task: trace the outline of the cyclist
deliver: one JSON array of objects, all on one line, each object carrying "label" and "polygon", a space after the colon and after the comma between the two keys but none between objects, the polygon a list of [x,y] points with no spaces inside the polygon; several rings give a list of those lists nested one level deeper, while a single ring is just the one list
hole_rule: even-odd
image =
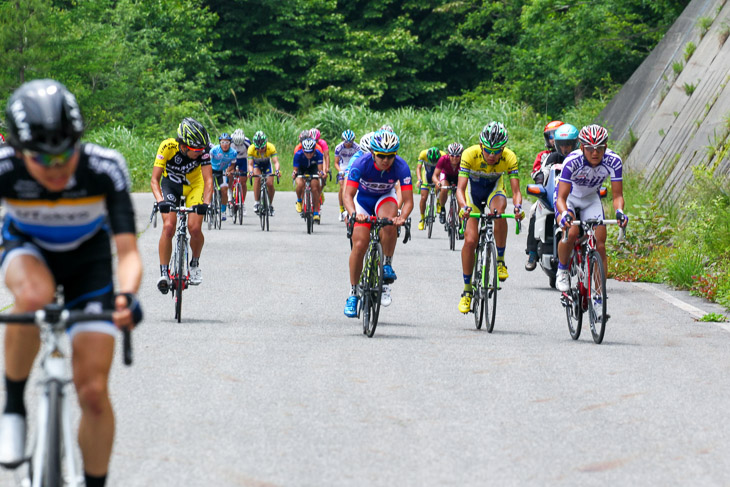
[{"label": "cyclist", "polygon": [[555,131],[564,124],[564,122],[557,120],[548,123],[544,128],[543,134],[545,141],[545,149],[538,153],[533,164],[533,169],[531,175],[537,184],[542,184],[542,181],[538,178],[542,177],[541,168],[549,155],[555,151],[554,140]]},{"label": "cyclist", "polygon": [[190,263],[190,285],[198,285],[202,283],[202,272],[199,265],[199,261],[204,243],[202,224],[212,197],[214,184],[210,156],[210,140],[206,129],[195,119],[186,116],[178,126],[177,137],[164,140],[159,146],[152,172],[151,188],[163,220],[163,227],[159,242],[159,254],[161,275],[157,282],[157,286],[161,293],[167,294],[171,285],[171,279],[169,273],[169,263],[172,251],[172,240],[176,231],[177,213],[171,213],[171,207],[179,205],[182,196],[186,196],[186,205],[196,211],[188,217],[188,227],[192,257]]},{"label": "cyclist", "polygon": [[[537,161],[534,167],[538,167],[538,172],[533,174],[533,178],[537,184],[544,184],[545,180],[546,169],[555,164],[561,164],[565,158],[569,153],[577,148],[578,144],[578,129],[572,125],[562,123],[553,133],[551,141],[553,144],[553,151],[548,154],[542,161]],[[537,264],[537,237],[534,235],[536,219],[535,213],[536,205],[531,205],[530,218],[527,237],[526,252],[528,255],[528,260],[525,265],[526,270],[531,271],[535,269]]]},{"label": "cyclist", "polygon": [[[370,224],[365,222],[369,216],[391,219],[395,225],[384,227],[381,232],[384,260],[383,272],[384,282],[381,304],[386,307],[392,303],[390,284],[398,278],[391,265],[397,240],[396,227],[404,224],[413,208],[412,181],[409,166],[397,153],[400,145],[398,136],[394,133],[380,130],[373,135],[370,142],[371,151],[354,161],[349,171],[348,179],[344,194],[344,201],[346,209],[350,215],[356,215],[352,237],[352,249],[349,260],[351,290],[344,309],[344,314],[349,317],[356,317],[358,300],[356,293],[356,285],[363,268],[363,259],[368,247]],[[396,181],[400,182],[404,204],[399,216],[395,188]]]},{"label": "cyclist", "polygon": [[[319,151],[315,149],[316,143],[314,139],[310,138],[302,141],[302,149],[294,155],[292,177],[296,182],[296,193],[297,197],[296,206],[297,212],[301,214],[302,208],[302,198],[305,184],[304,179],[296,179],[297,175],[319,175],[322,179],[324,175],[323,168],[323,154]],[[312,200],[314,204],[314,221],[320,223],[320,200],[319,198],[321,187],[319,180],[313,179],[311,182]]]},{"label": "cyclist", "polygon": [[[2,266],[6,284],[14,300],[13,313],[36,311],[53,302],[57,284],[63,285],[66,308],[80,310],[115,309],[113,323],[100,321],[74,324],[68,330],[71,348],[73,378],[81,410],[78,440],[84,463],[85,486],[104,486],[113,443],[114,417],[108,389],[108,379],[114,355],[116,328],[128,327],[141,319],[141,309],[134,295],[138,290],[142,274],[142,264],[136,241],[134,211],[129,193],[130,183],[125,161],[117,151],[80,141],[84,124],[76,99],[63,85],[53,80],[43,79],[25,83],[11,95],[5,112],[9,146],[0,147],[0,195],[6,213],[4,218]],[[40,342],[38,327],[10,325],[6,327],[4,356],[6,403],[0,422],[0,464],[13,468],[25,459],[26,415],[24,392]],[[114,293],[111,235],[116,247],[118,294]]]},{"label": "cyclist", "polygon": [[[254,134],[253,143],[248,150],[248,164],[249,176],[254,174],[259,175],[266,175],[266,181],[269,198],[269,212],[270,216],[274,216],[274,208],[272,204],[275,191],[271,164],[273,162],[276,176],[280,176],[280,167],[277,152],[275,147],[272,143],[268,142],[266,134],[262,131],[258,131]],[[255,205],[254,210],[258,215],[260,203],[259,204],[261,178],[254,179],[254,191]]]},{"label": "cyclist", "polygon": [[354,154],[360,150],[360,146],[354,142],[355,134],[352,130],[347,129],[341,134],[342,142],[335,147],[335,159],[334,163],[335,169],[338,173],[337,180],[339,184],[339,191],[338,195],[340,206],[340,215],[339,219],[341,222],[345,220],[347,214],[344,207],[343,198],[343,191],[345,176],[345,170]]},{"label": "cyclist", "polygon": [[445,224],[445,204],[448,194],[447,189],[440,189],[444,185],[451,185],[456,186],[458,183],[458,174],[460,169],[461,157],[464,149],[462,144],[455,142],[448,146],[447,151],[448,155],[441,156],[438,161],[432,177],[432,181],[440,191],[439,196],[439,207],[440,205],[439,219],[441,224]]},{"label": "cyclist", "polygon": [[[423,231],[425,227],[425,212],[429,191],[427,184],[431,181],[437,164],[439,159],[446,154],[437,147],[431,147],[420,152],[416,170],[417,178],[417,185],[420,189],[421,198],[419,203],[420,217],[418,229]],[[437,212],[440,211],[440,208],[436,208]]]},{"label": "cyclist", "polygon": [[[610,176],[615,213],[621,227],[626,227],[629,218],[623,213],[624,205],[622,178],[622,160],[616,153],[607,148],[608,131],[600,125],[592,124],[582,128],[578,136],[581,146],[580,151],[574,151],[565,159],[556,193],[555,209],[564,232],[568,231],[568,242],[560,241],[558,245],[559,262],[556,283],[557,289],[564,293],[570,289],[568,270],[568,263],[571,252],[580,233],[580,227],[568,227],[579,211],[582,220],[605,218],[599,194],[600,188],[606,178]],[[595,232],[597,248],[602,257],[604,269],[608,269],[605,249],[606,231],[605,225],[596,226]]]},{"label": "cyclist", "polygon": [[[249,138],[245,136],[244,131],[239,128],[234,131],[232,135],[232,143],[231,147],[237,152],[235,164],[231,164],[228,169],[228,177],[231,177],[231,174],[234,169],[241,173],[241,190],[242,212],[245,216],[247,213],[245,203],[245,198],[247,193],[248,167],[247,155],[251,142]],[[232,189],[229,184],[228,193],[228,200],[232,200]]]},{"label": "cyclist", "polygon": [[[324,164],[323,165],[323,170],[325,174],[328,174],[330,170],[330,160],[329,147],[327,141],[321,138],[321,134],[320,130],[316,128],[312,128],[310,131],[310,138],[313,138],[321,149],[317,149],[323,153]],[[326,185],[326,178],[322,177],[321,184],[322,190],[320,193],[320,203],[323,204],[325,200],[324,188]]]},{"label": "cyclist", "polygon": [[[507,197],[503,181],[508,177],[513,195],[514,211],[517,219],[522,219],[523,215],[521,211],[522,195],[520,190],[517,158],[513,151],[507,148],[508,134],[502,123],[493,121],[484,127],[479,136],[481,142],[463,151],[457,191],[457,200],[461,208],[460,215],[468,215],[472,210],[504,213],[507,205]],[[469,313],[472,295],[472,286],[471,281],[479,230],[477,219],[467,218],[463,249],[461,253],[464,284],[464,288],[458,308],[461,313]],[[507,235],[507,222],[503,219],[496,219],[494,223],[494,234],[497,251],[497,271],[500,281],[506,280],[509,276],[504,260]],[[496,178],[489,176],[500,173]]]},{"label": "cyclist", "polygon": [[2,133],[0,133],[0,145],[1,145],[5,143],[5,139]]},{"label": "cyclist", "polygon": [[228,200],[228,179],[223,174],[229,172],[230,165],[235,163],[237,159],[237,151],[231,147],[232,138],[228,133],[224,133],[219,136],[219,144],[213,147],[211,151],[211,162],[213,175],[216,179],[220,188],[222,220],[226,220],[226,208]]},{"label": "cyclist", "polygon": [[[302,142],[306,139],[312,138],[309,130],[302,130],[299,135],[299,142],[295,148],[293,152],[295,154],[302,149]],[[317,142],[315,146],[315,149],[320,152],[324,153],[323,145]]]}]

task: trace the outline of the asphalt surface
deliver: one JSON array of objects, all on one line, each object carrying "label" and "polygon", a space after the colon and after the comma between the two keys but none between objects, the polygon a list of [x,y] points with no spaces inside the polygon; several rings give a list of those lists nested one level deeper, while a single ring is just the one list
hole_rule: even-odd
[{"label": "asphalt surface", "polygon": [[[383,308],[374,338],[364,337],[360,321],[342,315],[349,288],[347,263],[349,247],[342,224],[338,222],[335,195],[328,194],[322,224],[307,236],[304,221],[294,212],[293,193],[277,192],[270,232],[262,232],[251,209],[242,227],[225,221],[222,231],[208,231],[201,261],[203,284],[184,293],[182,323],[175,322],[172,299],[157,292],[159,228],[146,227],[152,195],[137,195],[145,276],[140,295],[147,318],[134,334],[135,364],[129,369],[116,360],[110,386],[117,415],[117,430],[109,486],[531,485],[727,485],[730,474],[730,427],[725,415],[730,402],[728,346],[730,335],[722,326],[694,321],[692,315],[634,284],[609,281],[609,320],[604,343],[594,345],[587,327],[578,341],[571,340],[559,298],[541,271],[525,272],[524,234],[516,236],[511,222],[506,258],[511,275],[499,293],[495,332],[476,331],[472,315],[462,316],[457,309],[462,283],[460,252],[449,252],[445,231],[437,227],[431,240],[414,228],[414,240],[397,246],[393,265],[397,275],[391,307]],[[657,287],[705,311],[722,311],[701,300]],[[13,475],[0,471],[0,485],[13,485]]]}]

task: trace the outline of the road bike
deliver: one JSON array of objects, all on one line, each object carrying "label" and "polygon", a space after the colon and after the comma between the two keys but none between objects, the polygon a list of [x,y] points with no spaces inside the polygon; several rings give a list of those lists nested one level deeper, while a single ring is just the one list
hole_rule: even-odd
[{"label": "road bike", "polygon": [[[358,318],[362,317],[363,323],[363,333],[369,337],[373,337],[378,321],[384,282],[383,273],[384,259],[382,245],[380,241],[380,231],[383,227],[394,224],[391,219],[372,216],[367,221],[370,225],[370,241],[365,255],[364,264],[356,291],[358,298]],[[410,226],[410,217],[404,225],[405,231],[404,244],[411,239]],[[355,222],[355,214],[348,221],[347,237],[351,238]]]},{"label": "road bike", "polygon": [[[497,254],[493,231],[493,221],[502,218],[515,218],[515,214],[498,214],[496,210],[492,213],[470,212],[469,217],[478,219],[479,231],[479,238],[476,251],[472,279],[473,286],[472,307],[471,311],[474,315],[476,328],[480,329],[486,320],[486,332],[491,333],[494,327],[496,316],[497,295],[500,288],[497,270]],[[520,222],[516,219],[516,233],[519,234],[520,228]],[[464,232],[466,218],[460,232]],[[491,302],[491,315],[490,312],[490,300]]]},{"label": "road bike", "polygon": [[303,195],[301,216],[305,221],[308,235],[309,234],[313,233],[314,221],[314,207],[311,186],[312,179],[320,180],[320,175],[300,174],[295,177],[298,178],[304,178],[305,184]]},{"label": "road bike", "polygon": [[[580,337],[584,312],[588,314],[593,339],[596,344],[602,343],[604,337],[606,324],[609,317],[607,313],[607,301],[606,278],[603,261],[596,245],[595,226],[617,224],[618,220],[587,219],[589,220],[572,220],[571,225],[581,227],[581,236],[577,239],[569,261],[569,267],[570,289],[566,292],[561,293],[561,303],[565,309],[570,335],[575,341]],[[625,228],[620,228],[618,240],[623,241],[625,237]],[[568,234],[567,230],[563,238],[563,242],[567,242]]]},{"label": "road bike", "polygon": [[[260,218],[260,223],[262,231],[269,231],[269,219],[271,215],[271,204],[268,192],[268,187],[266,179],[271,176],[273,176],[273,173],[269,172],[261,175],[254,174],[250,176],[250,184],[253,185],[254,178],[259,178],[260,180],[259,204],[257,212]],[[279,182],[279,173],[276,173],[277,185]]]},{"label": "road bike", "polygon": [[449,247],[453,252],[455,249],[455,242],[460,235],[459,230],[459,220],[458,216],[459,208],[455,193],[456,189],[456,185],[449,185],[447,186],[441,186],[441,190],[448,190],[448,210],[446,214],[446,220],[444,226],[449,239]]},{"label": "road bike", "polygon": [[[173,207],[170,210],[177,213],[177,227],[175,236],[173,242],[172,252],[169,265],[169,276],[172,282],[171,291],[172,298],[175,303],[175,318],[179,324],[182,318],[182,299],[183,291],[189,287],[190,283],[189,258],[189,245],[187,231],[187,215],[197,210],[183,206]],[[153,227],[156,227],[157,222],[157,218],[156,214],[159,210],[155,204],[152,215]]]},{"label": "road bike", "polygon": [[[32,456],[24,459],[18,464],[5,466],[9,468],[16,468],[25,463],[28,467],[27,478],[23,479],[22,484],[32,487],[55,487],[68,486],[81,487],[83,483],[83,472],[76,454],[76,441],[72,429],[71,407],[73,394],[69,389],[72,379],[70,365],[66,329],[69,324],[92,321],[112,321],[112,311],[104,311],[93,313],[65,310],[62,305],[53,303],[35,312],[0,315],[0,322],[16,324],[34,325],[39,327],[41,340],[40,359],[41,376],[39,380],[42,390],[38,400],[36,423],[36,433],[33,441]],[[133,362],[130,330],[124,329],[123,334],[123,360],[126,366]]]},{"label": "road bike", "polygon": [[238,171],[232,171],[231,174],[232,179],[231,183],[232,193],[232,198],[229,202],[233,216],[233,223],[236,224],[242,225],[243,221],[243,207],[244,203],[243,198],[243,185],[241,181],[241,177],[246,175],[246,173]]},{"label": "road bike", "polygon": [[222,215],[221,192],[221,188],[216,178],[214,176],[214,190],[210,205],[208,206],[208,210],[205,217],[208,223],[208,228],[209,230],[213,228],[220,229],[222,228]]},{"label": "road bike", "polygon": [[425,221],[425,225],[427,228],[427,237],[430,239],[432,235],[433,225],[435,221],[435,203],[436,197],[435,184],[431,183],[426,185],[428,188],[428,197],[426,206]]}]

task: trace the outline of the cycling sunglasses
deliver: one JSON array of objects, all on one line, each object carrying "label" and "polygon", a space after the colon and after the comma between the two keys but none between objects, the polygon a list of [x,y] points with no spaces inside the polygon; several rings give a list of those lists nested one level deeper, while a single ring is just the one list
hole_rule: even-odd
[{"label": "cycling sunglasses", "polygon": [[22,153],[35,162],[48,168],[53,167],[60,167],[65,165],[76,152],[76,147],[74,146],[59,154],[53,154],[41,153],[28,150],[23,150]]},{"label": "cycling sunglasses", "polygon": [[494,149],[490,149],[483,146],[482,147],[482,151],[490,155],[496,155],[500,154],[503,150],[503,148]]},{"label": "cycling sunglasses", "polygon": [[374,152],[374,155],[382,159],[386,159],[395,158],[396,154],[392,153]]},{"label": "cycling sunglasses", "polygon": [[608,147],[607,146],[606,144],[601,144],[597,145],[583,145],[583,148],[591,152],[595,152],[604,150]]},{"label": "cycling sunglasses", "polygon": [[194,148],[186,145],[187,150],[194,153],[199,153],[204,151],[204,148]]}]

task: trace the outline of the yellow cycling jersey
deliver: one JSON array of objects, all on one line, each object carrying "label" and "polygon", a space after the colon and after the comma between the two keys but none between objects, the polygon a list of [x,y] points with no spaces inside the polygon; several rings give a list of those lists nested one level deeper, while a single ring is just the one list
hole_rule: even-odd
[{"label": "yellow cycling jersey", "polygon": [[[432,163],[428,161],[427,157],[428,149],[424,149],[426,150],[421,151],[419,155],[418,162],[424,165],[430,169],[433,168],[437,165],[437,162]],[[440,152],[440,156],[443,156],[447,154],[443,151],[438,151]]]},{"label": "yellow cycling jersey", "polygon": [[502,151],[501,157],[497,164],[489,165],[483,157],[481,146],[477,144],[468,148],[463,152],[460,167],[459,176],[464,177],[468,177],[472,187],[479,186],[486,188],[500,189],[504,188],[504,174],[508,174],[511,180],[513,178],[517,179],[519,170],[516,155],[510,149],[506,148]]},{"label": "yellow cycling jersey", "polygon": [[263,155],[258,151],[252,143],[248,149],[248,159],[253,159],[257,161],[259,160],[268,159],[277,155],[276,147],[271,143],[267,142],[265,151]]},{"label": "yellow cycling jersey", "polygon": [[211,165],[209,150],[207,148],[203,154],[196,159],[192,159],[182,154],[179,148],[178,142],[174,138],[170,138],[163,141],[159,146],[155,160],[154,167],[159,167],[163,169],[163,176],[168,178],[175,183],[192,185],[198,181],[202,181],[202,173],[201,166]]}]

